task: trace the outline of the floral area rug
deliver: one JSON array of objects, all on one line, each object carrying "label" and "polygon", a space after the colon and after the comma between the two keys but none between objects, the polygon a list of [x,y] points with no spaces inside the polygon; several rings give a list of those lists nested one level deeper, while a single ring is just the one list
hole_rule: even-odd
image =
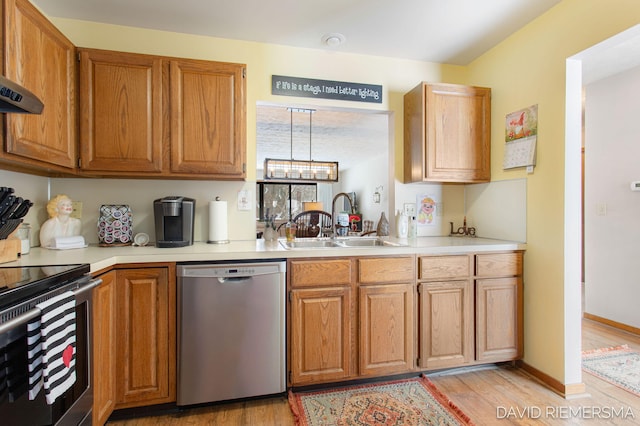
[{"label": "floral area rug", "polygon": [[622,388],[640,397],[640,354],[625,345],[615,347],[584,351],[582,357],[582,366],[583,370],[602,379]]},{"label": "floral area rug", "polygon": [[403,425],[435,425],[444,426],[473,425],[472,421],[425,377],[418,378],[324,390],[311,392],[289,393],[289,402],[298,425],[312,426],[323,425],[374,425],[378,426]]}]

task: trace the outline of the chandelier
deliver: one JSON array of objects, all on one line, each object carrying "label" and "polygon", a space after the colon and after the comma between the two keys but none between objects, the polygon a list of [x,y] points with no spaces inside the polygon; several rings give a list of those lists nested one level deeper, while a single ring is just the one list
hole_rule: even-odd
[{"label": "chandelier", "polygon": [[[318,161],[312,160],[312,115],[315,110],[309,109],[287,108],[290,111],[291,123],[290,135],[291,159],[280,159],[266,158],[264,164],[264,178],[270,180],[289,180],[304,181],[327,182],[338,182],[338,162],[326,161]],[[293,112],[309,112],[309,160],[299,160],[293,159]]]}]

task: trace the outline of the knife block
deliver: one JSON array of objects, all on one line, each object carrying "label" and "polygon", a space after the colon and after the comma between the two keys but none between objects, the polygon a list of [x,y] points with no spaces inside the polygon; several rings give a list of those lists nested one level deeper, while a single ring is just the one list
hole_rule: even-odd
[{"label": "knife block", "polygon": [[0,263],[12,262],[16,260],[20,257],[21,251],[21,241],[17,238],[11,237],[8,239],[0,240]]}]

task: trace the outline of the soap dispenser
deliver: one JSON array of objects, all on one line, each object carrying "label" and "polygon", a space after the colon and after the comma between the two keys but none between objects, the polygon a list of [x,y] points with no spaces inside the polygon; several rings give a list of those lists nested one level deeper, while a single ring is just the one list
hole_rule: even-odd
[{"label": "soap dispenser", "polygon": [[408,217],[402,211],[398,211],[396,217],[396,232],[398,238],[407,238],[408,234]]}]

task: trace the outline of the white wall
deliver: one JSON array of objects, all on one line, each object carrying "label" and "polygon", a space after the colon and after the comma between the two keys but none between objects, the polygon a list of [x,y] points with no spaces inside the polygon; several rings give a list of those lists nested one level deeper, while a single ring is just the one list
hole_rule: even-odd
[{"label": "white wall", "polygon": [[640,317],[637,312],[637,302],[640,298],[640,270],[637,259],[640,252],[640,228],[637,223],[640,216],[640,192],[631,192],[629,183],[640,179],[640,146],[637,129],[640,106],[640,68],[636,68],[585,86],[585,312],[634,327],[640,327]]}]

